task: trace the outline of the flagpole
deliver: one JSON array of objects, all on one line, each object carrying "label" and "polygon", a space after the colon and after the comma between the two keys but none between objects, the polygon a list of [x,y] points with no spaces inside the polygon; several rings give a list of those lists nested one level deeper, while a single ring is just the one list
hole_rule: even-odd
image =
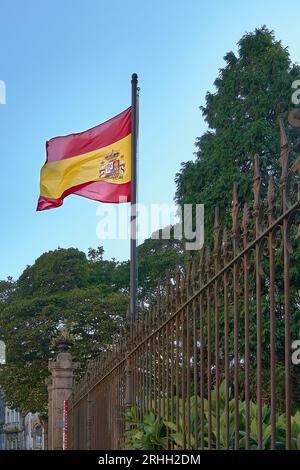
[{"label": "flagpole", "polygon": [[136,73],[134,73],[131,80],[132,102],[132,130],[131,153],[131,197],[130,220],[131,224],[130,252],[130,307],[129,312],[130,320],[133,321],[137,318],[137,227],[136,214],[137,192],[137,151],[138,129],[138,77]]}]

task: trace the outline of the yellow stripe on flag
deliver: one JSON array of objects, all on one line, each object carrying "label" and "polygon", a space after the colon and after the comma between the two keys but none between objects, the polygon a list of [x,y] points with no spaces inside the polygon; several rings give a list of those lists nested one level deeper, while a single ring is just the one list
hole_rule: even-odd
[{"label": "yellow stripe on flag", "polygon": [[[101,181],[117,184],[123,184],[129,182],[131,178],[131,133],[124,138],[105,147],[83,154],[57,161],[48,162],[42,167],[40,184],[41,196],[57,199],[68,189],[88,182]],[[115,177],[107,176],[110,163],[112,166],[114,161],[118,161],[117,165],[121,165],[122,169],[118,171],[119,175]]]}]

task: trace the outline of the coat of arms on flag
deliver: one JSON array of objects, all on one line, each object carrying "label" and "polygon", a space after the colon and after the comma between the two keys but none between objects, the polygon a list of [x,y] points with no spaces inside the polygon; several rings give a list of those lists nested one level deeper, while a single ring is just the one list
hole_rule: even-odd
[{"label": "coat of arms on flag", "polygon": [[100,179],[106,178],[115,179],[123,179],[124,177],[126,165],[125,162],[124,155],[121,155],[119,151],[112,150],[111,154],[106,155],[102,161],[101,159],[99,175]]}]

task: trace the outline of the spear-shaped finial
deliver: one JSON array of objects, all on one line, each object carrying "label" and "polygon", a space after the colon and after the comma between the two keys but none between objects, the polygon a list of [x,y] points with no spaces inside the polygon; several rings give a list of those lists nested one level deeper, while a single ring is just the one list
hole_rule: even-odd
[{"label": "spear-shaped finial", "polygon": [[219,216],[219,207],[215,207],[214,218],[214,253],[216,254],[217,250],[218,252],[219,238],[220,227]]},{"label": "spear-shaped finial", "polygon": [[276,110],[278,115],[279,120],[280,138],[280,144],[281,148],[288,145],[288,142],[285,127],[284,125],[283,114],[285,111],[285,107],[284,103],[279,103],[277,106]]},{"label": "spear-shaped finial", "polygon": [[243,235],[243,245],[245,249],[247,245],[248,232],[250,219],[249,213],[249,209],[247,203],[245,203],[243,209],[242,229]]},{"label": "spear-shaped finial", "polygon": [[280,161],[282,170],[280,182],[281,184],[281,188],[283,195],[283,202],[285,206],[285,189],[287,178],[288,173],[289,157],[292,150],[288,142],[284,121],[283,116],[284,109],[283,105],[278,105],[277,110],[279,117],[280,142]]},{"label": "spear-shaped finial", "polygon": [[268,185],[268,193],[267,197],[268,203],[268,214],[269,224],[271,224],[273,220],[274,211],[275,191],[275,187],[273,174],[269,176]]},{"label": "spear-shaped finial", "polygon": [[254,157],[254,171],[253,180],[254,206],[254,215],[257,216],[260,208],[261,202],[260,198],[261,184],[261,178],[259,160],[259,156],[256,154]]},{"label": "spear-shaped finial", "polygon": [[219,212],[219,207],[215,207],[214,220],[214,227],[213,231],[214,243],[214,250],[213,255],[214,253],[214,258],[215,272],[217,272],[219,268],[219,243],[220,231]]},{"label": "spear-shaped finial", "polygon": [[206,250],[205,268],[205,272],[207,280],[209,280],[210,276],[211,266],[211,251],[209,245]]},{"label": "spear-shaped finial", "polygon": [[237,184],[238,183],[234,182],[233,187],[232,210],[232,234],[235,242],[237,236],[238,228],[238,216],[239,206],[237,194]]},{"label": "spear-shaped finial", "polygon": [[176,266],[175,279],[175,289],[176,305],[176,309],[179,307],[180,303],[180,272],[178,262]]},{"label": "spear-shaped finial", "polygon": [[225,226],[223,232],[222,249],[222,256],[224,260],[224,264],[226,264],[226,262],[228,254],[228,238],[227,229]]}]

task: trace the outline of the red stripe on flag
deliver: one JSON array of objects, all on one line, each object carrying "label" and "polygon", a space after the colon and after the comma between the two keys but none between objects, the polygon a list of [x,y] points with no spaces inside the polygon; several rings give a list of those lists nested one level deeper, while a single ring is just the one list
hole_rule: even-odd
[{"label": "red stripe on flag", "polygon": [[75,194],[81,196],[100,202],[111,203],[119,203],[121,198],[126,199],[121,202],[130,202],[131,196],[131,184],[130,182],[122,184],[116,184],[100,181],[87,183],[70,188],[64,192],[60,198],[56,199],[40,196],[38,202],[37,211],[40,211],[57,207],[62,205],[65,197],[71,194]]},{"label": "red stripe on flag", "polygon": [[97,126],[82,132],[53,138],[46,142],[46,154],[47,152],[46,162],[51,162],[80,155],[109,145],[125,137],[131,133],[131,107],[130,107],[118,115]]}]

